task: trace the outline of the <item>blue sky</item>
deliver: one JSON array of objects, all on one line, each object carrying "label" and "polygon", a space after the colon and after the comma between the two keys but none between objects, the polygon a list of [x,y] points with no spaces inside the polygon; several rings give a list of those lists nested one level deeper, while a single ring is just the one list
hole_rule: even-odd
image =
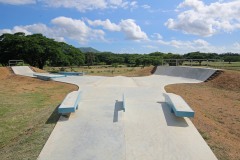
[{"label": "blue sky", "polygon": [[27,34],[40,33],[57,41],[63,41],[77,47],[85,47],[90,46],[101,51],[109,51],[117,53],[149,53],[157,51],[178,53],[182,54],[193,51],[212,52],[220,53],[229,52],[240,52],[240,0],[173,0],[169,1],[163,0],[149,0],[147,1],[139,0],[46,0],[0,0],[0,34],[5,33],[25,32]]}]

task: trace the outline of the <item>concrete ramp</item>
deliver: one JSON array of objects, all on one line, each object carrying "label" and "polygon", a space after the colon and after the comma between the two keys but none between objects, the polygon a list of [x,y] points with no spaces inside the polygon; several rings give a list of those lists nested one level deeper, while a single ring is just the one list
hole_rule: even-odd
[{"label": "concrete ramp", "polygon": [[170,66],[158,66],[154,74],[159,75],[164,75],[176,77],[182,77],[186,78],[199,80],[201,81],[205,81],[214,74],[214,73],[219,70],[208,68],[202,68],[188,67]]},{"label": "concrete ramp", "polygon": [[41,73],[37,73],[32,70],[29,66],[15,66],[11,67],[13,71],[16,75],[28,76],[29,77],[35,77],[42,80],[52,80],[56,78],[58,78],[67,77],[64,75],[57,74]]},{"label": "concrete ramp", "polygon": [[11,67],[14,73],[18,75],[20,75],[34,77],[33,74],[34,74],[33,70],[30,70],[32,69],[28,66],[15,66]]}]

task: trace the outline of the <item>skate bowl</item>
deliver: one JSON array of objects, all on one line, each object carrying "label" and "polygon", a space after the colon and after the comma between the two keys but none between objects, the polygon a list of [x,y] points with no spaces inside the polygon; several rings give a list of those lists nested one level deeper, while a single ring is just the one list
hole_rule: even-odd
[{"label": "skate bowl", "polygon": [[157,75],[163,75],[175,77],[181,77],[185,78],[194,79],[202,81],[205,81],[210,77],[216,72],[219,70],[215,69],[209,68],[204,68],[188,67],[170,66],[158,66],[154,74]]}]

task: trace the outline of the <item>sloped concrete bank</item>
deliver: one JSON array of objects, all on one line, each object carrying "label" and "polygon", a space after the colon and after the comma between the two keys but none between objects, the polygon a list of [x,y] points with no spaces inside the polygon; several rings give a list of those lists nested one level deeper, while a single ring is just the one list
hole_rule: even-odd
[{"label": "sloped concrete bank", "polygon": [[204,68],[188,67],[170,66],[158,66],[154,74],[157,75],[165,75],[175,77],[181,77],[185,78],[194,79],[202,81],[206,81],[212,75],[217,71],[219,70],[215,69],[209,68]]}]

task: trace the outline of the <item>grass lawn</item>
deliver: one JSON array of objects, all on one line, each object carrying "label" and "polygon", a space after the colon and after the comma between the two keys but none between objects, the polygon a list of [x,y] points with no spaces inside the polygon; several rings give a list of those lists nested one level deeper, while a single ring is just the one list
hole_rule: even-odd
[{"label": "grass lawn", "polygon": [[[146,76],[150,75],[153,68],[153,66],[143,67],[128,67],[124,65],[120,65],[116,67],[105,65],[101,65],[103,66],[94,66],[86,67],[88,66],[78,67],[63,67],[64,71],[73,72],[84,72],[88,75],[103,76]],[[44,69],[50,72],[58,72],[62,69],[59,67],[47,67]]]},{"label": "grass lawn", "polygon": [[0,67],[0,74],[1,72],[0,81],[0,150],[0,160],[15,160],[32,159],[36,159],[52,131],[59,117],[56,111],[56,107],[60,104],[68,92],[78,89],[73,85],[66,84],[48,81],[43,81],[36,79],[31,78],[12,75],[10,71],[6,68]]},{"label": "grass lawn", "polygon": [[183,65],[189,66],[193,65],[192,66],[204,67],[209,67],[221,69],[234,70],[240,71],[240,62],[230,62],[232,63],[224,62],[220,62],[222,61],[216,62],[209,62],[203,61],[201,65],[202,66],[199,66],[199,63],[197,62],[191,62],[193,63],[188,62],[184,62]]}]

